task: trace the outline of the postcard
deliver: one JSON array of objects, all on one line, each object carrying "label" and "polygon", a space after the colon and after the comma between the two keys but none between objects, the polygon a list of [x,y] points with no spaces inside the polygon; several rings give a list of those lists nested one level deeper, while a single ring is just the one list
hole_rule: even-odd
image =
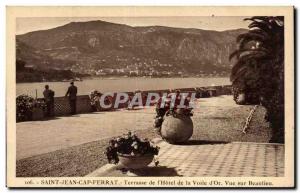
[{"label": "postcard", "polygon": [[54,187],[103,188],[290,188],[295,187],[294,83],[294,7],[290,6],[265,7],[259,6],[219,6],[160,7],[50,6],[7,6],[6,114],[7,120],[7,187],[50,188]]}]

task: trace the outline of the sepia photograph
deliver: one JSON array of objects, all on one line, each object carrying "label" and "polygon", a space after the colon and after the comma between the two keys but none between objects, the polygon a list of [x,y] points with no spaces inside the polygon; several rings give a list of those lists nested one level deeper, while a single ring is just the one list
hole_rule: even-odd
[{"label": "sepia photograph", "polygon": [[[106,7],[35,7],[36,12],[31,14],[26,7],[8,7],[7,14],[9,23],[8,34],[11,43],[7,48],[11,50],[7,65],[7,104],[14,108],[7,111],[8,185],[14,187],[221,187],[294,187],[294,118],[293,7],[160,7],[110,7],[103,11]],[[109,9],[113,14],[107,14]]]}]

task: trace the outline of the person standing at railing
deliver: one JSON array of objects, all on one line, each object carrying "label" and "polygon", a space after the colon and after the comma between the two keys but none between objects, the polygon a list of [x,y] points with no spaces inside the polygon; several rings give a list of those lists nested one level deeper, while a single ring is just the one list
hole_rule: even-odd
[{"label": "person standing at railing", "polygon": [[54,116],[54,97],[55,93],[50,88],[49,90],[49,85],[45,85],[45,90],[43,92],[44,98],[46,105],[46,115],[47,117],[51,117]]},{"label": "person standing at railing", "polygon": [[77,92],[77,88],[74,84],[74,82],[69,83],[72,85],[70,86],[69,87],[65,96],[69,96],[69,102],[71,110],[71,115],[77,114],[76,113],[76,108]]}]

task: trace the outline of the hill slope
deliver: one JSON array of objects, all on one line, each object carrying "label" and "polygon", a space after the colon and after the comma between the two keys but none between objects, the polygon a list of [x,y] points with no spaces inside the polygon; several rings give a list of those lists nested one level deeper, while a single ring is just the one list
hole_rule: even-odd
[{"label": "hill slope", "polygon": [[[93,74],[143,75],[176,75],[183,74],[188,75],[216,73],[221,74],[225,74],[229,72],[231,67],[228,58],[229,54],[235,49],[235,39],[240,34],[246,32],[245,28],[220,32],[197,29],[175,28],[159,26],[141,27],[134,27],[101,21],[91,21],[89,22],[74,22],[52,29],[32,32],[21,35],[17,35],[17,41],[27,46],[31,47],[38,56],[44,56],[48,62],[44,63],[35,61],[34,65],[41,68],[52,68],[69,69],[75,72]],[[29,59],[24,53],[21,58]]]}]

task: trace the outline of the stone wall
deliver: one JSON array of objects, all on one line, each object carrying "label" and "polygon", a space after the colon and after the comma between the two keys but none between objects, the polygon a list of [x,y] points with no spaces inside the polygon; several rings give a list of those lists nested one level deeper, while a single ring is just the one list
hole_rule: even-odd
[{"label": "stone wall", "polygon": [[[71,110],[69,103],[68,97],[55,97],[54,102],[54,112],[55,116],[59,116],[66,115],[70,114]],[[88,95],[80,95],[82,96],[77,96],[77,103],[76,105],[77,109],[77,113],[88,113],[92,111],[90,103],[90,99]]]}]

